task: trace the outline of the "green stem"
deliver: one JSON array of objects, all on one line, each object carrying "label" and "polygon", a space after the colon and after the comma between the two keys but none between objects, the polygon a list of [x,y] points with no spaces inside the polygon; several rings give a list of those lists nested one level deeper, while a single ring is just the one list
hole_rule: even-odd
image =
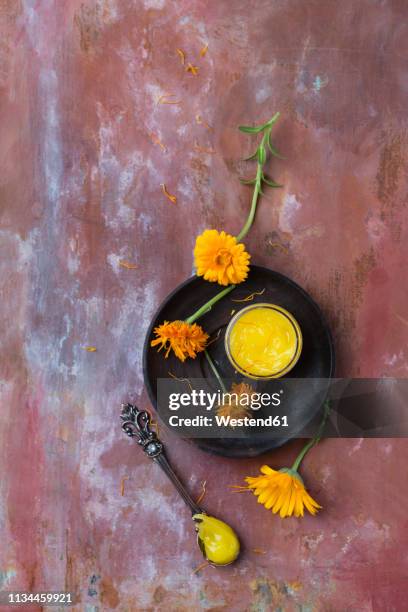
[{"label": "green stem", "polygon": [[205,314],[210,310],[211,310],[212,306],[229,293],[235,288],[234,283],[217,294],[202,306],[198,310],[185,320],[186,323],[191,324],[197,320],[197,319]]},{"label": "green stem", "polygon": [[240,130],[247,133],[258,133],[263,132],[263,136],[260,144],[255,153],[246,159],[248,160],[257,157],[257,170],[253,195],[250,211],[244,226],[240,232],[236,237],[237,242],[242,241],[249,231],[254,221],[259,195],[262,194],[262,181],[264,181],[272,187],[276,187],[280,186],[267,181],[263,174],[263,167],[266,161],[267,157],[266,149],[269,148],[272,154],[279,156],[270,143],[270,135],[273,124],[278,120],[280,114],[278,111],[270,120],[261,126],[254,128],[247,126],[240,126]]},{"label": "green stem", "polygon": [[323,433],[330,410],[330,402],[327,400],[325,404],[324,414],[318,430],[313,438],[306,444],[297,457],[291,468],[292,470],[297,471],[302,461],[309,450],[319,442]]},{"label": "green stem", "polygon": [[249,231],[253,223],[255,216],[259,194],[261,189],[262,166],[258,161],[257,168],[256,181],[254,189],[250,211],[247,219],[244,226],[236,238],[238,242],[242,241]]},{"label": "green stem", "polygon": [[211,369],[218,381],[224,393],[227,393],[227,389],[215,365],[207,350],[205,350],[205,355]]}]

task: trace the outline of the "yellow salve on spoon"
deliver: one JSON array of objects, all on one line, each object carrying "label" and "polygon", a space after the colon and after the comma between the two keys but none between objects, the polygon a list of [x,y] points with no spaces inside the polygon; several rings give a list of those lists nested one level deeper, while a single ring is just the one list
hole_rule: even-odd
[{"label": "yellow salve on spoon", "polygon": [[196,526],[198,543],[202,552],[204,557],[211,563],[215,565],[227,565],[233,562],[238,557],[240,550],[240,544],[237,536],[231,527],[217,518],[201,513],[192,516]]},{"label": "yellow salve on spoon", "polygon": [[291,370],[296,363],[300,355],[302,347],[302,336],[298,323],[288,311],[276,305],[270,304],[254,304],[239,311],[230,322],[225,337],[226,352],[233,366],[241,373],[252,378],[274,378],[282,376]]}]

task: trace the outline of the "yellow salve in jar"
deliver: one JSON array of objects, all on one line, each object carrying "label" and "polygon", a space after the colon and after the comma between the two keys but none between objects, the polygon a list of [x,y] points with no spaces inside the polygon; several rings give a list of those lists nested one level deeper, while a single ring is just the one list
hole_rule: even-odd
[{"label": "yellow salve in jar", "polygon": [[273,304],[262,303],[252,305],[242,309],[232,318],[228,326],[225,337],[225,346],[228,357],[236,370],[248,377],[256,379],[281,377],[292,369],[298,360],[302,349],[302,336],[300,328],[293,315],[283,308]]}]

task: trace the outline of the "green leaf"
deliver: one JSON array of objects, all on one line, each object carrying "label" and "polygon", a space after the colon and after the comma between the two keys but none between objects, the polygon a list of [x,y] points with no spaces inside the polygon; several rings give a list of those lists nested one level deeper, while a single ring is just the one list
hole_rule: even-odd
[{"label": "green leaf", "polygon": [[271,127],[279,118],[280,116],[280,112],[277,112],[269,121],[264,124],[263,128],[267,127]]},{"label": "green leaf", "polygon": [[248,161],[253,159],[257,156],[258,150],[256,150],[253,154],[245,158],[243,158],[243,161]]},{"label": "green leaf", "polygon": [[253,134],[256,134],[262,131],[263,127],[263,126],[258,127],[244,126],[239,126],[239,128],[238,128],[241,132]]},{"label": "green leaf", "polygon": [[238,126],[240,127],[238,129],[242,132],[246,133],[255,134],[259,133],[263,131],[267,128],[271,128],[273,124],[277,121],[280,115],[280,112],[277,112],[270,120],[263,124],[262,125],[253,127],[254,126]]},{"label": "green leaf", "polygon": [[273,146],[271,143],[270,138],[270,134],[267,142],[268,146],[268,147],[272,155],[280,159],[285,159]]},{"label": "green leaf", "polygon": [[262,178],[263,182],[269,186],[275,188],[280,188],[284,186],[282,185],[277,183],[267,178],[263,175],[262,174]]},{"label": "green leaf", "polygon": [[256,183],[256,179],[243,179],[241,178],[239,179],[242,184],[250,185],[254,185]]},{"label": "green leaf", "polygon": [[258,148],[257,152],[258,158],[259,163],[262,165],[265,163],[266,159],[266,152],[265,148],[262,143],[262,145]]}]

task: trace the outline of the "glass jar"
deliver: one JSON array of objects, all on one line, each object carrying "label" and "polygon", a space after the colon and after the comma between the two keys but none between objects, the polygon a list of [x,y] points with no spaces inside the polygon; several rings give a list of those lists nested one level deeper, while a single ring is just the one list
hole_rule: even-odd
[{"label": "glass jar", "polygon": [[302,351],[302,334],[298,323],[291,313],[278,305],[266,303],[257,303],[246,307],[237,312],[228,325],[225,336],[225,348],[228,358],[235,369],[247,377],[254,379],[268,379],[281,377],[288,373],[296,364]]}]

